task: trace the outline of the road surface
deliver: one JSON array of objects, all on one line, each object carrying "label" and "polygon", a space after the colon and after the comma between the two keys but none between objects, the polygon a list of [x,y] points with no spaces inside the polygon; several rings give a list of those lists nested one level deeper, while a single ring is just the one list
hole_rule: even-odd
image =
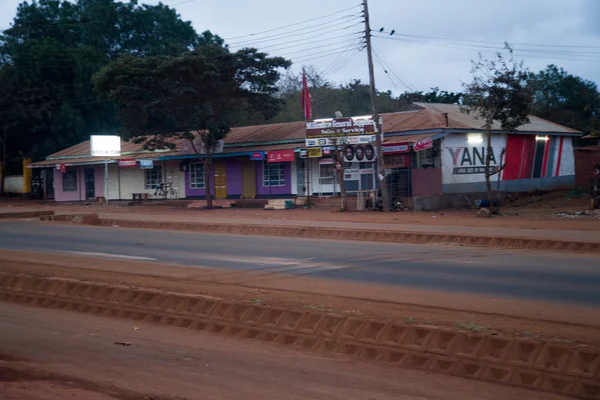
[{"label": "road surface", "polygon": [[[170,399],[231,400],[263,399],[268,400],[307,400],[312,399],[345,400],[566,400],[564,397],[470,380],[357,361],[346,358],[304,353],[286,348],[224,338],[220,336],[180,329],[84,315],[62,311],[54,311],[0,302],[0,391],[5,399],[49,400],[54,399],[96,400],[150,398],[157,400]],[[34,376],[16,380],[11,368],[17,368],[23,377],[29,369],[36,369]],[[49,371],[51,380],[41,381],[44,373]],[[114,342],[131,343],[125,347]]]},{"label": "road surface", "polygon": [[416,289],[437,290],[478,295],[490,295],[516,299],[544,301],[597,307],[600,303],[600,264],[597,256],[567,254],[522,252],[449,246],[362,243],[353,241],[315,240],[269,237],[224,235],[105,227],[73,226],[31,221],[29,222],[0,222],[0,248],[6,249],[51,252],[105,257],[109,259],[142,260],[164,264],[170,263],[191,266],[201,266],[234,270],[265,271],[374,284],[399,285]]}]

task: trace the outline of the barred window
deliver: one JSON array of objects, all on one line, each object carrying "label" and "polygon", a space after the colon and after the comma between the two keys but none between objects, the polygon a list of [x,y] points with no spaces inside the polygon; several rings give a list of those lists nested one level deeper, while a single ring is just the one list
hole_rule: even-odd
[{"label": "barred window", "polygon": [[285,163],[263,163],[263,187],[284,186],[286,182],[285,181]]},{"label": "barred window", "polygon": [[192,163],[189,167],[190,177],[190,181],[189,185],[191,189],[201,189],[205,188],[204,165],[203,163]]},{"label": "barred window", "polygon": [[77,191],[78,186],[77,183],[77,171],[75,170],[67,170],[63,175],[62,173],[63,192],[72,192]]},{"label": "barred window", "polygon": [[148,190],[157,188],[163,181],[162,166],[155,166],[151,169],[145,169],[145,189]]}]

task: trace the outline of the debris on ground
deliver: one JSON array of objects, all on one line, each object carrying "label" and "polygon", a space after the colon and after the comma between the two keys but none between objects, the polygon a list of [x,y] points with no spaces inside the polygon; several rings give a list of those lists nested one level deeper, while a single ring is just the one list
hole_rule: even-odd
[{"label": "debris on ground", "polygon": [[115,345],[120,345],[126,347],[131,346],[131,343],[129,342],[114,342]]}]

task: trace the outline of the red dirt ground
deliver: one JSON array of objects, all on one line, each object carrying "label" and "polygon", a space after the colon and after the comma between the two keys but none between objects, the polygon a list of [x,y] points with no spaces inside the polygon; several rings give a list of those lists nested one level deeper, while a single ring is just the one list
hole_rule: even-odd
[{"label": "red dirt ground", "polygon": [[201,294],[247,302],[260,302],[266,305],[347,315],[357,315],[403,321],[408,324],[420,324],[458,329],[460,325],[468,325],[474,329],[481,327],[507,336],[542,338],[557,340],[568,343],[579,342],[596,346],[600,345],[600,310],[578,306],[566,306],[530,301],[525,303],[517,300],[443,292],[416,290],[409,288],[371,285],[270,274],[225,271],[216,269],[183,267],[172,265],[164,266],[154,263],[110,260],[75,256],[11,251],[0,251],[0,271],[69,278],[188,293]]},{"label": "red dirt ground", "polygon": [[479,227],[508,228],[558,229],[567,230],[600,230],[600,216],[559,216],[558,213],[583,211],[589,209],[589,199],[570,197],[568,192],[557,192],[539,196],[524,196],[503,207],[502,215],[490,219],[476,216],[478,210],[445,210],[437,212],[418,212],[406,211],[387,214],[369,211],[343,213],[316,208],[308,210],[302,209],[286,210],[238,209],[227,208],[207,210],[201,209],[190,209],[184,206],[188,202],[178,202],[137,205],[113,204],[106,206],[95,203],[88,204],[80,203],[59,203],[42,205],[36,202],[26,201],[0,201],[0,208],[4,212],[16,211],[20,208],[35,210],[47,210],[85,212],[136,214],[151,214],[165,216],[172,215],[183,216],[187,215],[197,217],[203,215],[213,218],[237,218],[269,220],[333,221],[402,224],[420,224],[430,226],[475,226]]}]

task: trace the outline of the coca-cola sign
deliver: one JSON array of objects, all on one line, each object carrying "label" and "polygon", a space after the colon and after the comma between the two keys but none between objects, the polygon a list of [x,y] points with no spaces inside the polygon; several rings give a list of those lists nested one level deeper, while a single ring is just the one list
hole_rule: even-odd
[{"label": "coca-cola sign", "polygon": [[416,152],[428,149],[433,147],[433,140],[429,138],[425,139],[422,139],[415,142],[413,148],[415,152]]}]

